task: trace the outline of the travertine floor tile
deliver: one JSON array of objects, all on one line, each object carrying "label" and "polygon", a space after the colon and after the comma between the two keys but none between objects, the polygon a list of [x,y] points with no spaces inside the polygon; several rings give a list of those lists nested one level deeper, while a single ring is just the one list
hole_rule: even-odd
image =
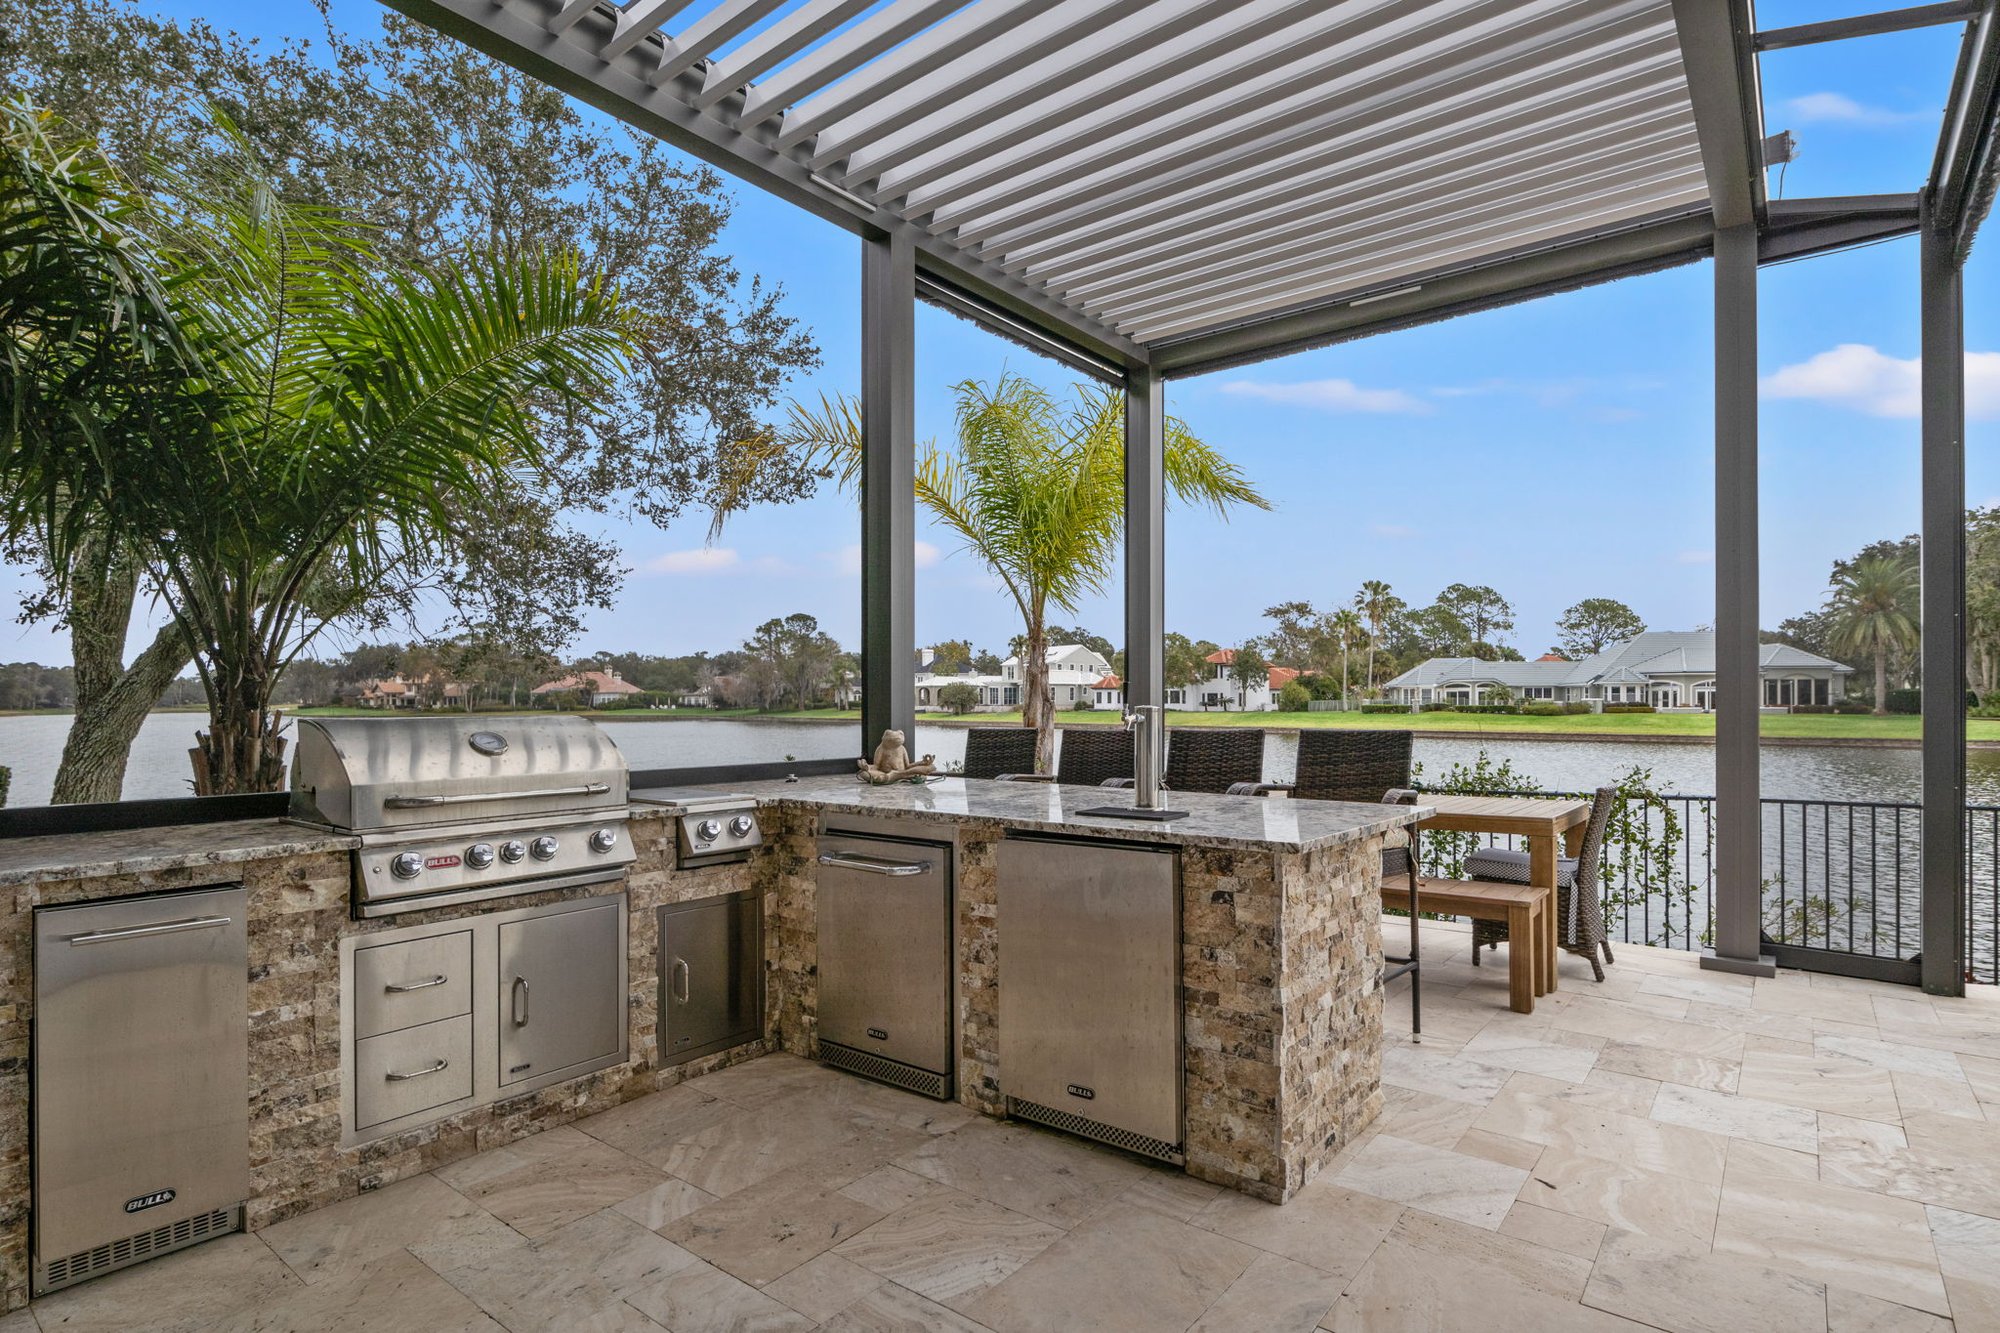
[{"label": "travertine floor tile", "polygon": [[1442,1097],[1435,1094],[1386,1084],[1383,1089],[1383,1108],[1373,1127],[1378,1131],[1416,1142],[1451,1148],[1470,1129],[1485,1104]]},{"label": "travertine floor tile", "polygon": [[1947,1313],[1944,1285],[1922,1205],[1833,1184],[1750,1174],[1731,1175],[1724,1188],[1713,1241],[1716,1252],[1740,1255],[1779,1269],[1938,1314]]},{"label": "travertine floor tile", "polygon": [[1745,1139],[1731,1139],[1725,1178],[1745,1172],[1753,1174],[1811,1181],[1820,1179],[1820,1165],[1818,1155],[1753,1142]]},{"label": "travertine floor tile", "polygon": [[680,1180],[671,1178],[646,1191],[614,1206],[614,1211],[630,1218],[650,1230],[656,1230],[714,1201],[718,1197]]},{"label": "travertine floor tile", "polygon": [[1532,1169],[1545,1149],[1543,1145],[1474,1128],[1467,1131],[1453,1146],[1455,1152],[1526,1170]]},{"label": "travertine floor tile", "polygon": [[1513,1030],[1504,1024],[1492,1023],[1465,1044],[1459,1053],[1459,1058],[1512,1071],[1531,1073],[1568,1082],[1582,1082],[1596,1063],[1598,1049],[1604,1044],[1603,1039],[1568,1033],[1552,1033],[1558,1040],[1545,1040],[1531,1033]]},{"label": "travertine floor tile", "polygon": [[1595,1068],[1608,1072],[1620,1073],[1722,1093],[1735,1093],[1740,1069],[1740,1063],[1619,1042],[1608,1042],[1600,1052]]},{"label": "travertine floor tile", "polygon": [[943,1138],[928,1140],[894,1162],[896,1166],[1058,1227],[1072,1227],[1142,1179],[1149,1169],[1130,1158],[1087,1145],[1082,1141],[1024,1125],[979,1121]]},{"label": "travertine floor tile", "polygon": [[1577,1153],[1565,1148],[1549,1148],[1523,1187],[1518,1198],[1528,1203],[1667,1241],[1680,1247],[1702,1251],[1710,1246],[1720,1193],[1720,1185],[1646,1170],[1630,1163]]},{"label": "travertine floor tile", "polygon": [[1336,1184],[1490,1230],[1497,1230],[1528,1174],[1524,1169],[1380,1134],[1367,1143],[1333,1176]]},{"label": "travertine floor tile", "polygon": [[1272,1254],[1260,1253],[1243,1273],[1209,1308],[1187,1333],[1312,1333],[1341,1293],[1341,1281],[1326,1272]]},{"label": "travertine floor tile", "polygon": [[698,1080],[699,1091],[708,1096],[723,1098],[746,1108],[757,1108],[800,1091],[835,1087],[851,1077],[827,1067],[791,1054],[775,1053],[709,1073]]},{"label": "travertine floor tile", "polygon": [[711,1080],[704,1078],[657,1092],[576,1123],[576,1130],[658,1167],[674,1144],[713,1125],[742,1116],[742,1107],[706,1093],[702,1088]]},{"label": "travertine floor tile", "polygon": [[1623,1162],[1648,1171],[1678,1175],[1699,1181],[1719,1182],[1723,1175],[1728,1139],[1701,1130],[1598,1108],[1586,1101],[1568,1101],[1510,1090],[1494,1100],[1475,1124],[1475,1128],[1571,1152]]},{"label": "travertine floor tile", "polygon": [[1732,1138],[1743,1139],[1804,1153],[1818,1152],[1817,1118],[1814,1112],[1797,1107],[1775,1105],[1676,1084],[1663,1084],[1650,1113],[1653,1119]]},{"label": "travertine floor tile", "polygon": [[1888,1070],[1842,1056],[1815,1053],[1811,1058],[1763,1051],[1746,1051],[1737,1092],[1743,1097],[1846,1116],[1895,1122],[1902,1114]]},{"label": "travertine floor tile", "polygon": [[1640,1320],[1667,1333],[1738,1333],[1753,1329],[1761,1333],[1821,1333],[1826,1327],[1826,1294],[1824,1285],[1736,1257],[1689,1250],[1616,1229],[1606,1236],[1582,1299],[1585,1305]]},{"label": "travertine floor tile", "polygon": [[1944,1317],[1885,1301],[1875,1297],[1830,1286],[1827,1293],[1828,1333],[1952,1333],[1952,1323]]},{"label": "travertine floor tile", "polygon": [[1344,1292],[1322,1325],[1335,1333],[1424,1333],[1463,1329],[1528,1329],[1583,1333],[1639,1327],[1579,1304],[1578,1296],[1591,1268],[1586,1260],[1568,1258],[1548,1249],[1413,1213],[1381,1245]]},{"label": "travertine floor tile", "polygon": [[438,1170],[436,1176],[530,1239],[541,1236],[651,1189],[666,1178],[660,1170],[566,1125]]},{"label": "travertine floor tile", "polygon": [[1962,1333],[2000,1333],[2000,1219],[1931,1206],[1926,1209],[1951,1308],[1951,1313]]},{"label": "travertine floor tile", "polygon": [[1543,1246],[1574,1257],[1593,1260],[1608,1229],[1605,1223],[1517,1201],[1509,1211],[1500,1228],[1502,1234]]},{"label": "travertine floor tile", "polygon": [[366,1333],[388,1329],[420,1330],[424,1333],[501,1333],[501,1326],[467,1297],[406,1251],[397,1249],[363,1266],[343,1266],[336,1274],[322,1270],[321,1279],[312,1286],[271,1299],[205,1326],[217,1333]]},{"label": "travertine floor tile", "polygon": [[1223,1187],[1198,1180],[1169,1168],[1151,1169],[1116,1199],[1118,1203],[1147,1208],[1185,1222],[1223,1193]]},{"label": "travertine floor tile", "polygon": [[584,1326],[586,1317],[601,1317],[606,1329],[637,1327],[637,1322],[618,1309],[625,1296],[695,1264],[694,1256],[620,1215],[605,1210],[568,1225],[537,1241],[478,1250],[461,1241],[413,1247],[411,1252],[513,1333],[555,1332]]},{"label": "travertine floor tile", "polygon": [[724,1272],[704,1263],[696,1263],[628,1297],[629,1304],[673,1333],[809,1333],[815,1321]]},{"label": "travertine floor tile", "polygon": [[[924,1130],[861,1122],[836,1106],[821,1104],[812,1095],[781,1099],[713,1125],[678,1142],[659,1156],[659,1164],[669,1173],[715,1195],[726,1196],[783,1172],[804,1167],[827,1177],[851,1167],[851,1180],[932,1139]],[[774,1057],[767,1057],[738,1069],[750,1069]]]},{"label": "travertine floor tile", "polygon": [[1383,1049],[1383,1085],[1423,1092],[1444,1099],[1482,1106],[1500,1092],[1509,1077],[1508,1070],[1438,1053],[1428,1048],[1392,1045]]},{"label": "travertine floor tile", "polygon": [[835,1254],[942,1304],[963,1308],[972,1298],[1008,1277],[1063,1236],[1062,1229],[956,1191],[914,1203],[842,1242]]},{"label": "travertine floor tile", "polygon": [[1018,1271],[962,1308],[969,1317],[1003,1333],[1073,1333],[1080,1329],[1187,1329],[1239,1278],[1257,1256],[1251,1247],[1204,1232],[1151,1211],[1121,1206],[1108,1207],[1053,1244]]},{"label": "travertine floor tile", "polygon": [[800,1169],[770,1177],[666,1224],[659,1233],[711,1264],[756,1287],[770,1282],[877,1222],[884,1215],[876,1209],[839,1193],[837,1186]]},{"label": "travertine floor tile", "polygon": [[819,1255],[763,1288],[763,1292],[813,1320],[824,1322],[884,1284],[882,1277],[832,1252]]},{"label": "travertine floor tile", "polygon": [[947,1192],[950,1188],[938,1182],[893,1165],[878,1168],[842,1186],[839,1191],[843,1195],[874,1208],[884,1214],[892,1213],[919,1200]]},{"label": "travertine floor tile", "polygon": [[1892,1042],[1852,1036],[1822,1036],[1816,1038],[1814,1044],[1816,1053],[1856,1061],[1886,1070],[1963,1081],[1963,1072],[1955,1056],[1950,1052],[1930,1050],[1904,1042]]},{"label": "travertine floor tile", "polygon": [[822,1325],[820,1333],[988,1333],[984,1326],[904,1288],[885,1283]]},{"label": "travertine floor tile", "polygon": [[1976,1120],[1989,1119],[1969,1084],[1962,1078],[1941,1078],[1892,1070],[1890,1076],[1897,1095],[1900,1110],[1904,1116],[1922,1113],[1941,1114]]},{"label": "travertine floor tile", "polygon": [[483,1232],[490,1244],[508,1244],[520,1239],[517,1233],[432,1175],[426,1173],[270,1226],[257,1234],[307,1283],[318,1283],[354,1274],[417,1243],[438,1243],[459,1236],[474,1240]]},{"label": "travertine floor tile", "polygon": [[1191,1219],[1191,1224],[1347,1279],[1356,1273],[1404,1211],[1402,1205],[1345,1189],[1323,1176],[1306,1186],[1287,1205],[1273,1205],[1235,1193],[1225,1193]]}]

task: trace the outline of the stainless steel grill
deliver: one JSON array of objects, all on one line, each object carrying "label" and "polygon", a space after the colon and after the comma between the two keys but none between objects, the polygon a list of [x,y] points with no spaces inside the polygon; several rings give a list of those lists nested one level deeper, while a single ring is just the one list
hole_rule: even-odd
[{"label": "stainless steel grill", "polygon": [[290,810],[293,820],[360,836],[363,846],[353,855],[355,915],[369,917],[618,879],[635,855],[626,829],[627,771],[623,758],[605,733],[587,719],[559,714],[542,717],[454,718],[300,719]]}]

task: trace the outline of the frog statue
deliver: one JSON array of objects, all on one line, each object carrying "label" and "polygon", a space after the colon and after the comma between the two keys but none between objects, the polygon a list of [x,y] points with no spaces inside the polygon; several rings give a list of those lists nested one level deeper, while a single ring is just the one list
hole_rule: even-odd
[{"label": "frog statue", "polygon": [[859,761],[859,775],[862,781],[877,785],[909,780],[918,780],[936,773],[934,755],[927,754],[913,764],[906,748],[904,732],[890,728],[884,732],[872,758]]}]

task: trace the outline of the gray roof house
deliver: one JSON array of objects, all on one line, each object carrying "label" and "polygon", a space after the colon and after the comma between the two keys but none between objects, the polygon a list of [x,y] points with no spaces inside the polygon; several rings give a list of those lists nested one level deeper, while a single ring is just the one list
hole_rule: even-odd
[{"label": "gray roof house", "polygon": [[[1501,687],[1514,698],[1560,702],[1643,703],[1664,709],[1709,711],[1715,707],[1715,635],[1707,631],[1648,631],[1577,662],[1549,656],[1533,662],[1491,662],[1469,657],[1428,659],[1383,685],[1384,698],[1397,703],[1480,703]],[[1759,649],[1764,708],[1778,709],[1840,702],[1851,667],[1788,645],[1766,644]]]}]

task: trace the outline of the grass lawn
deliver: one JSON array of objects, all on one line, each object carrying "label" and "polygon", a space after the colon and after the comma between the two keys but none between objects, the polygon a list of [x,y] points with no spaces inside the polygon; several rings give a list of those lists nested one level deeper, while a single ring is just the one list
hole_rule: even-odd
[{"label": "grass lawn", "polygon": [[[1278,729],[1334,727],[1490,734],[1497,736],[1666,737],[1713,737],[1714,715],[1689,713],[1564,715],[1556,717],[1453,713],[1391,714],[1319,712],[1275,713],[1170,712],[1167,719],[1172,726],[1260,726]],[[1832,740],[1918,740],[1921,720],[1914,716],[1870,716],[1773,714],[1762,717],[1761,732],[1766,737]],[[758,710],[592,710],[582,714],[603,722],[695,722],[711,720],[856,721],[859,710],[756,711]],[[1019,713],[981,713],[962,718],[940,713],[925,713],[923,723],[1019,724]],[[1102,709],[1058,713],[1061,725],[1116,725],[1118,718],[1111,710]],[[382,710],[354,707],[311,707],[289,710],[304,716],[382,716]],[[2000,743],[2000,719],[1969,718],[1969,740]]]}]

